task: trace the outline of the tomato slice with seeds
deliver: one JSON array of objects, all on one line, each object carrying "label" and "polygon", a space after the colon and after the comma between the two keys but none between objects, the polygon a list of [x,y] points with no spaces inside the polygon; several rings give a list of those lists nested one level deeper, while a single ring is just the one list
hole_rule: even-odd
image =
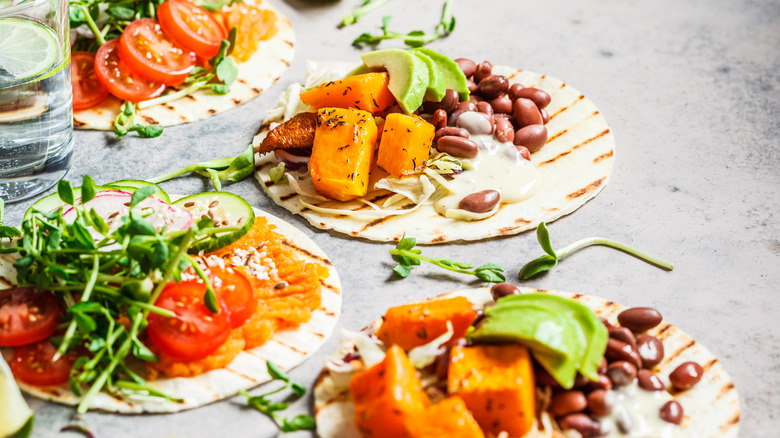
[{"label": "tomato slice with seeds", "polygon": [[101,102],[108,96],[109,92],[98,80],[95,74],[95,54],[90,52],[78,51],[71,52],[71,76],[73,95],[73,111],[84,110],[95,106]]},{"label": "tomato slice with seeds", "polygon": [[253,315],[257,308],[258,302],[250,282],[245,275],[238,271],[230,268],[223,269],[216,267],[209,267],[209,279],[217,295],[219,295],[226,305],[229,313],[228,318],[232,328],[240,327],[248,319]]},{"label": "tomato slice with seeds", "polygon": [[143,18],[132,22],[124,30],[119,40],[119,54],[121,59],[132,71],[148,80],[162,83],[170,86],[182,84],[195,64],[195,55],[191,52],[180,47],[164,32],[158,21],[150,18]]},{"label": "tomato slice with seeds", "polygon": [[221,41],[227,39],[227,33],[221,24],[206,10],[186,0],[167,0],[158,7],[157,13],[160,24],[165,32],[179,45],[195,53],[200,57],[208,59],[216,55],[221,45]]},{"label": "tomato slice with seeds", "polygon": [[226,341],[229,335],[230,327],[228,320],[228,310],[223,300],[217,295],[218,304],[222,310],[218,313],[212,313],[206,306],[204,302],[204,295],[206,291],[206,285],[198,281],[183,281],[179,283],[171,283],[165,286],[155,304],[161,308],[173,311],[176,315],[172,317],[167,317],[153,313],[149,315],[147,331],[150,340],[161,352],[177,359],[186,360],[194,360],[201,359],[209,355]]},{"label": "tomato slice with seeds", "polygon": [[95,73],[97,78],[103,86],[107,88],[111,94],[121,99],[136,102],[150,99],[160,95],[165,88],[165,84],[145,79],[131,70],[120,58],[118,47],[120,39],[111,39],[104,44],[97,50],[95,61]]},{"label": "tomato slice with seeds", "polygon": [[47,340],[16,348],[9,367],[16,378],[25,383],[38,386],[51,386],[66,383],[69,379],[69,375],[74,362],[70,354],[60,358],[55,362],[51,362],[57,349]]},{"label": "tomato slice with seeds", "polygon": [[12,347],[25,345],[40,341],[49,337],[56,329],[59,322],[59,306],[56,297],[49,291],[38,291],[31,287],[19,287],[0,291],[0,347]]}]

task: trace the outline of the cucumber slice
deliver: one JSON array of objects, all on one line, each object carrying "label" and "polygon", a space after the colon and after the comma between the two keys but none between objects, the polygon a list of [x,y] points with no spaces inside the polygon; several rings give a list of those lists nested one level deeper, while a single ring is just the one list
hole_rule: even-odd
[{"label": "cucumber slice", "polygon": [[113,187],[133,193],[137,189],[148,186],[152,186],[156,188],[156,192],[151,196],[163,200],[165,203],[170,204],[170,198],[168,195],[159,185],[141,180],[118,180],[104,185],[106,186]]},{"label": "cucumber slice", "polygon": [[207,192],[189,196],[176,200],[172,205],[189,211],[192,215],[192,219],[197,222],[203,218],[210,218],[216,227],[241,227],[236,231],[218,233],[207,239],[197,242],[191,246],[189,252],[196,253],[201,251],[208,252],[215,251],[234,242],[247,233],[252,227],[255,216],[253,209],[244,199],[231,193],[223,192]]},{"label": "cucumber slice", "polygon": [[33,412],[24,399],[18,387],[8,366],[0,354],[0,437],[17,438],[25,438],[29,437],[33,424]]}]

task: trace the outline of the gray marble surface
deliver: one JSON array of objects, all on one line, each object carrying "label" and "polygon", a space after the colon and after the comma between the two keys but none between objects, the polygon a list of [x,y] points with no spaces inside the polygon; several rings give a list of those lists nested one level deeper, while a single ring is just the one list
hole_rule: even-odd
[{"label": "gray marble surface", "polygon": [[[777,327],[780,311],[780,35],[780,3],[776,0],[561,0],[554,2],[459,0],[454,9],[459,24],[452,35],[429,46],[451,56],[485,60],[556,76],[578,88],[597,104],[615,132],[618,156],[611,180],[601,194],[577,211],[549,225],[554,245],[560,246],[586,236],[601,235],[633,244],[676,264],[674,272],[664,272],[616,251],[599,247],[587,248],[562,261],[554,271],[524,285],[594,294],[625,304],[653,306],[716,354],[736,383],[742,406],[741,437],[776,437],[780,418],[780,332]],[[77,184],[88,173],[100,183],[122,178],[148,178],[196,161],[239,153],[252,138],[266,110],[274,106],[278,95],[290,82],[302,80],[306,59],[355,59],[359,53],[349,44],[360,32],[376,30],[382,15],[392,15],[395,30],[432,29],[439,18],[441,1],[396,0],[351,28],[337,30],[335,24],[358,0],[326,1],[274,0],[292,21],[297,33],[295,61],[282,79],[257,99],[206,121],[167,129],[161,138],[147,140],[131,137],[117,141],[110,132],[77,132],[74,166],[66,178]],[[253,179],[226,187],[256,205],[297,225],[331,255],[344,283],[342,328],[357,329],[383,314],[387,307],[479,283],[423,266],[402,282],[391,277],[390,245],[354,240],[313,228],[266,199]],[[272,423],[237,398],[176,415],[124,416],[92,412],[83,418],[98,437],[272,437],[277,433]],[[426,253],[479,263],[491,261],[502,264],[513,279],[523,263],[541,254],[533,232],[517,236],[467,244],[454,244],[425,248]],[[68,436],[57,431],[70,420],[72,409],[31,399],[39,419],[35,436]],[[293,377],[311,386],[326,354],[336,346],[338,335],[331,337],[320,353],[292,372]],[[210,188],[204,180],[188,176],[163,185],[171,193],[189,194]],[[9,205],[5,222],[17,224],[28,202]],[[311,409],[305,400],[294,407],[296,413]]]}]

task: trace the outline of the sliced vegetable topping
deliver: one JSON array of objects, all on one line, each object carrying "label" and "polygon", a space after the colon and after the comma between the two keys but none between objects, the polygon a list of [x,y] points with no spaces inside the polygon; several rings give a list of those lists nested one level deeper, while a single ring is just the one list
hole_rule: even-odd
[{"label": "sliced vegetable topping", "polygon": [[178,85],[184,82],[188,75],[195,65],[195,57],[192,53],[181,48],[166,34],[156,20],[147,18],[134,21],[126,27],[120,38],[118,47],[121,59],[132,71],[146,79],[167,85]]},{"label": "sliced vegetable topping", "polygon": [[56,298],[51,292],[45,291],[38,292],[33,287],[19,287],[11,289],[0,290],[0,347],[12,347],[25,345],[40,341],[49,337],[56,330],[59,320],[59,308]]},{"label": "sliced vegetable topping", "polygon": [[25,383],[38,386],[44,386],[59,385],[67,382],[74,361],[68,356],[61,357],[56,361],[52,361],[57,349],[47,340],[36,343],[16,348],[10,366],[15,377]]},{"label": "sliced vegetable topping", "polygon": [[166,34],[180,46],[202,58],[207,59],[213,57],[219,49],[222,40],[226,39],[227,33],[220,23],[206,10],[186,0],[167,0],[157,8],[159,22]]},{"label": "sliced vegetable topping", "polygon": [[119,38],[108,41],[98,49],[95,61],[95,71],[97,79],[115,96],[121,99],[136,102],[153,98],[160,95],[165,89],[164,83],[146,79],[135,73],[120,59],[119,50]]},{"label": "sliced vegetable topping", "polygon": [[207,252],[213,252],[234,242],[247,233],[252,227],[255,217],[253,209],[242,197],[226,192],[209,192],[188,196],[175,201],[172,205],[190,212],[194,220],[210,219],[214,228],[224,228],[225,232],[215,233],[201,240],[196,241],[190,248],[190,252],[195,253],[202,251]]},{"label": "sliced vegetable topping", "polygon": [[209,279],[216,293],[224,302],[228,310],[228,319],[232,328],[240,327],[248,319],[253,315],[258,306],[258,300],[253,290],[250,282],[245,275],[238,271],[230,268],[224,269],[216,267],[209,267]]},{"label": "sliced vegetable topping", "polygon": [[87,109],[97,105],[101,102],[108,96],[109,92],[98,80],[95,73],[95,54],[90,52],[76,51],[71,53],[71,78],[73,94],[73,110],[75,111]]}]

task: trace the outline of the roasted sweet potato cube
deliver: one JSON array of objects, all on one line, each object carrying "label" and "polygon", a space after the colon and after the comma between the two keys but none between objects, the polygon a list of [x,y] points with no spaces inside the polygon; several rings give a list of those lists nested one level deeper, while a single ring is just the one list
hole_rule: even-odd
[{"label": "roasted sweet potato cube", "polygon": [[417,371],[402,349],[396,346],[390,346],[383,361],[354,375],[350,382],[350,390],[355,408],[355,422],[363,436],[374,438],[399,438],[410,437],[410,427],[412,418],[427,407],[429,400],[417,375]]},{"label": "roasted sweet potato cube", "polygon": [[369,175],[373,159],[377,134],[376,124],[370,113],[361,110],[336,108],[324,108],[319,110],[311,157],[309,163],[309,170],[314,187],[319,193],[329,198],[341,201],[347,201],[365,195],[369,187]]},{"label": "roasted sweet potato cube", "polygon": [[375,113],[385,109],[395,103],[395,98],[388,88],[389,77],[387,72],[373,72],[359,75],[350,76],[341,80],[329,82],[301,93],[300,97],[303,102],[317,109],[328,107],[353,108]]},{"label": "roasted sweet potato cube", "polygon": [[476,311],[472,303],[465,297],[446,298],[392,307],[384,315],[382,324],[375,335],[387,345],[395,344],[407,351],[418,346],[428,343],[447,331],[447,321],[452,323],[454,332],[453,339],[464,337],[469,327],[476,317]]},{"label": "roasted sweet potato cube", "polygon": [[484,434],[463,400],[458,395],[447,398],[431,406],[421,414],[414,418],[414,423],[410,429],[412,438],[484,438]]},{"label": "roasted sweet potato cube", "polygon": [[451,395],[459,394],[484,432],[496,435],[505,430],[511,438],[524,436],[532,427],[535,413],[535,385],[532,365],[527,347],[516,344],[504,345],[478,345],[466,347],[456,346],[451,349],[448,371],[448,390]]},{"label": "roasted sweet potato cube", "polygon": [[418,116],[393,113],[387,115],[382,134],[378,152],[377,165],[388,173],[399,177],[423,172],[426,166],[435,132],[434,126]]}]

